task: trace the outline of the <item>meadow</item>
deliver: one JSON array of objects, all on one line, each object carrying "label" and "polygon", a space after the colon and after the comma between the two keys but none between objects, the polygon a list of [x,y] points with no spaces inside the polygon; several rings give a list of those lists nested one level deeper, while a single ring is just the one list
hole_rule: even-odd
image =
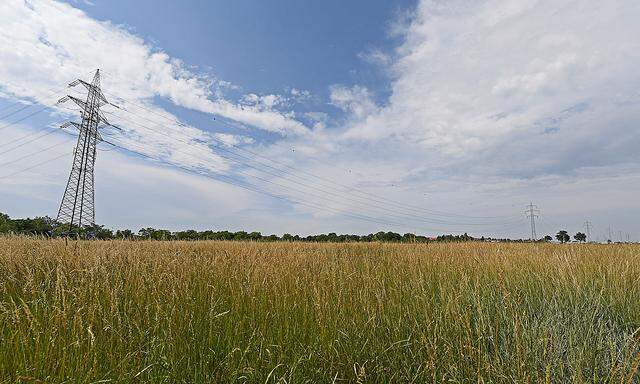
[{"label": "meadow", "polygon": [[164,382],[171,383],[204,382],[299,383],[362,382],[640,382],[640,245],[461,243],[403,244],[378,243],[356,244],[225,242],[89,241],[40,240],[22,237],[0,237],[0,383],[26,382],[79,383]]}]

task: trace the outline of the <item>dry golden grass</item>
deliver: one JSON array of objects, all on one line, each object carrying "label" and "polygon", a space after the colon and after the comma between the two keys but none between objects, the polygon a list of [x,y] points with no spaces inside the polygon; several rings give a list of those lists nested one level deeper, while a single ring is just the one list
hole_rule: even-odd
[{"label": "dry golden grass", "polygon": [[0,382],[30,381],[57,382],[343,382],[638,382],[640,357],[640,245],[450,244],[336,244],[200,242],[88,242],[70,243],[13,237],[0,239]]}]

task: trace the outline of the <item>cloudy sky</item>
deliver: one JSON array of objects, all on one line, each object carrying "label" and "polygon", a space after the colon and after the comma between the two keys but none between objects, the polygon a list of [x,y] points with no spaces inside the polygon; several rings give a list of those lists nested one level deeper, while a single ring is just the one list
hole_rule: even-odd
[{"label": "cloudy sky", "polygon": [[73,128],[59,129],[60,122],[79,120],[76,104],[55,102],[66,94],[81,98],[86,94],[82,86],[66,87],[75,78],[91,80],[96,69],[101,69],[101,86],[112,105],[102,107],[106,118],[122,131],[105,126],[100,134],[118,147],[100,143],[96,167],[96,221],[112,228],[139,227],[256,230],[265,233],[372,232],[383,230],[429,234],[466,232],[477,235],[529,237],[529,224],[523,212],[529,201],[539,206],[538,234],[583,230],[586,219],[593,223],[593,240],[605,240],[610,227],[615,238],[639,240],[640,138],[640,3],[632,0],[391,1],[213,1],[209,2],[139,1],[6,1],[0,4],[0,211],[17,217],[56,215],[71,165],[75,136]]}]

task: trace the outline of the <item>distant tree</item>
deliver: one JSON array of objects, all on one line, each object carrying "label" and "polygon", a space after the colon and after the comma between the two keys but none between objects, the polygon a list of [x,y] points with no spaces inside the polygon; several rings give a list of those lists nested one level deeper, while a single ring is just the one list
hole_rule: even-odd
[{"label": "distant tree", "polygon": [[548,235],[547,235],[544,237],[544,241],[549,242],[553,240],[552,236]]},{"label": "distant tree", "polygon": [[200,236],[200,235],[197,231],[193,230],[188,230],[186,231],[180,231],[175,233],[173,237],[174,237],[178,240],[198,240]]},{"label": "distant tree", "polygon": [[129,240],[134,238],[135,237],[134,233],[130,230],[128,229],[124,229],[126,230],[117,230],[115,236],[115,238],[122,239],[127,239]]},{"label": "distant tree", "polygon": [[[363,235],[330,233],[304,236],[285,234],[281,237],[274,235],[263,236],[260,232],[251,232],[239,231],[235,232],[207,230],[203,231],[189,230],[175,232],[149,227],[140,229],[137,234],[128,229],[113,231],[100,225],[80,226],[58,223],[48,217],[41,217],[22,219],[12,219],[7,215],[0,212],[0,233],[16,233],[30,235],[40,235],[56,237],[64,237],[68,236],[86,239],[126,239],[130,240],[145,239],[162,241],[177,240],[214,240],[237,241],[289,241],[312,242],[334,242],[338,243],[351,242],[381,242],[404,243],[428,243],[433,241],[450,242],[479,241],[522,242],[524,240],[500,239],[493,239],[489,237],[475,238],[465,233],[461,235],[446,234],[440,235],[435,238],[412,233],[380,232]],[[563,241],[563,243],[571,239],[567,234]],[[545,240],[550,241],[551,237],[546,235]]]},{"label": "distant tree", "polygon": [[263,236],[262,236],[261,232],[252,232],[248,234],[248,239],[252,240],[253,241],[257,241],[261,240]]},{"label": "distant tree", "polygon": [[587,238],[586,234],[579,232],[578,232],[574,235],[574,239],[582,243],[583,242],[585,242]]},{"label": "distant tree", "polygon": [[233,239],[236,240],[246,240],[248,237],[248,233],[244,231],[238,231],[233,235]]},{"label": "distant tree", "polygon": [[172,239],[172,235],[171,231],[167,230],[161,230],[163,229],[159,230],[156,230],[151,233],[151,239],[156,240],[168,240]]},{"label": "distant tree", "polygon": [[7,233],[11,232],[15,230],[13,221],[10,218],[7,214],[1,213],[0,214],[0,233]]},{"label": "distant tree", "polygon": [[267,241],[276,242],[274,241],[279,241],[280,239],[277,235],[273,234],[262,238],[265,239]]},{"label": "distant tree", "polygon": [[94,225],[85,227],[78,233],[81,238],[89,239],[93,239],[108,240],[115,238],[113,232],[111,229],[105,228],[101,225],[94,224]]},{"label": "distant tree", "polygon": [[568,242],[570,239],[570,237],[567,231],[565,230],[560,230],[556,235],[556,239],[562,243]]},{"label": "distant tree", "polygon": [[412,243],[416,242],[416,235],[412,233],[405,233],[402,238],[402,241],[405,242]]},{"label": "distant tree", "polygon": [[138,231],[138,235],[143,238],[147,239],[151,239],[152,234],[155,232],[155,229],[150,227],[148,228],[143,228]]},{"label": "distant tree", "polygon": [[217,239],[222,240],[231,240],[234,238],[234,234],[232,232],[226,231],[222,231],[217,233]]},{"label": "distant tree", "polygon": [[286,233],[282,236],[282,240],[285,241],[289,242],[294,241],[294,237],[290,234],[288,233]]},{"label": "distant tree", "polygon": [[13,224],[13,230],[18,233],[24,234],[39,235],[45,235],[50,236],[53,234],[54,226],[54,222],[51,218],[44,216],[46,217],[39,217],[22,219],[18,219],[12,220]]}]

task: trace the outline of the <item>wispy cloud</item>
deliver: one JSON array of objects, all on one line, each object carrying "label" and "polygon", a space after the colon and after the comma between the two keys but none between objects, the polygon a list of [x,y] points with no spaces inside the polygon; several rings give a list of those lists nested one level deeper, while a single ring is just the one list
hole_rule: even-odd
[{"label": "wispy cloud", "polygon": [[[506,2],[489,0],[476,2],[458,1],[448,2],[422,1],[408,24],[402,29],[406,41],[396,50],[397,60],[390,65],[395,78],[389,102],[378,110],[366,103],[367,95],[356,87],[349,92],[342,88],[336,88],[335,97],[339,104],[348,107],[358,118],[348,128],[345,137],[355,140],[376,141],[392,138],[404,141],[406,146],[421,148],[440,155],[442,161],[460,163],[478,164],[480,159],[495,172],[525,172],[529,175],[573,169],[585,166],[637,161],[637,130],[633,127],[640,121],[637,92],[640,87],[640,74],[636,68],[640,58],[640,3],[633,1],[566,1],[520,0]],[[521,167],[514,166],[514,161],[526,157],[542,159]],[[616,154],[604,152],[611,145],[615,146]],[[591,152],[592,156],[579,156],[584,151]]]},{"label": "wispy cloud", "polygon": [[[3,26],[0,30],[0,46],[12,48],[0,50],[0,84],[3,93],[22,98],[28,98],[50,106],[61,94],[63,85],[77,77],[91,78],[90,70],[100,68],[103,72],[103,84],[107,97],[121,107],[121,111],[112,109],[111,121],[126,129],[119,139],[123,144],[133,146],[143,153],[181,164],[220,172],[229,168],[229,164],[209,148],[215,137],[200,129],[177,123],[177,118],[154,103],[153,98],[163,98],[178,106],[219,116],[255,128],[282,135],[304,135],[309,131],[304,124],[296,120],[291,112],[281,111],[273,100],[277,101],[278,95],[265,97],[260,105],[246,105],[222,98],[225,90],[233,86],[210,73],[194,72],[181,61],[154,47],[121,26],[95,20],[70,5],[53,1],[37,0],[27,2],[11,0],[0,4]],[[60,93],[52,93],[50,89],[59,89]],[[243,138],[237,138],[235,142],[245,142]],[[123,111],[135,112],[138,117]],[[189,154],[198,154],[198,159]]]}]

